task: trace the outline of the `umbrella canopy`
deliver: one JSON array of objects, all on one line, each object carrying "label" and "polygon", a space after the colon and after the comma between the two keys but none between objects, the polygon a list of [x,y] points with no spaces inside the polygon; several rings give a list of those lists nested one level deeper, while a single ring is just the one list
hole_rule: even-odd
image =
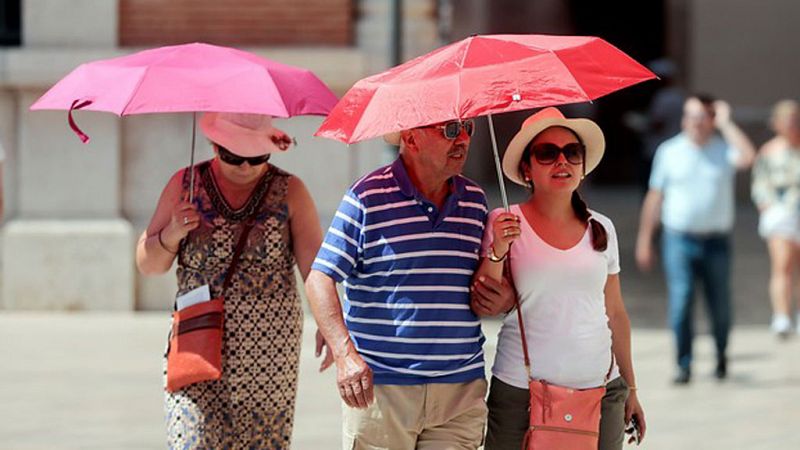
[{"label": "umbrella canopy", "polygon": [[[190,165],[194,167],[196,127],[196,112],[251,113],[285,118],[298,115],[326,115],[336,103],[337,98],[321,80],[309,70],[279,63],[237,49],[200,43],[193,43],[146,50],[126,56],[87,63],[79,66],[50,89],[31,106],[30,110],[69,110],[68,121],[73,130],[85,144],[90,138],[77,127],[71,113],[76,109],[111,112],[120,116],[133,114],[193,112]],[[194,186],[194,169],[189,183]]]},{"label": "umbrella canopy", "polygon": [[315,135],[351,143],[399,131],[446,121],[547,106],[589,101],[623,88],[656,77],[653,73],[612,45],[596,37],[541,35],[486,35],[466,38],[356,83],[334,108]]},{"label": "umbrella canopy", "polygon": [[56,84],[31,106],[31,110],[67,110],[78,109],[109,112],[119,115],[150,113],[201,112],[205,111],[262,114],[284,118],[299,115],[326,115],[337,102],[336,96],[309,70],[275,62],[241,50],[200,43],[194,43],[146,50],[126,56],[87,63],[78,67]]}]

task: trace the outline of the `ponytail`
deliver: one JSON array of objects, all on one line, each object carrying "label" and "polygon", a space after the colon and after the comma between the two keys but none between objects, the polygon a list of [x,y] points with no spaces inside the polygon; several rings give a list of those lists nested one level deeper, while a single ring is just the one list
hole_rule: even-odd
[{"label": "ponytail", "polygon": [[581,197],[577,190],[572,193],[571,203],[576,216],[584,223],[588,222],[591,228],[592,247],[597,251],[603,252],[607,249],[608,241],[607,232],[603,225],[592,217],[585,202]]}]

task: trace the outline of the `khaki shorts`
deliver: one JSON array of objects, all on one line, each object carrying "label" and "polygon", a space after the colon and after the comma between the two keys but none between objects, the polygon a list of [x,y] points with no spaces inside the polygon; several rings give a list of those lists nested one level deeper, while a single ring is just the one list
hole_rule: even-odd
[{"label": "khaki shorts", "polygon": [[487,388],[486,380],[480,379],[464,383],[441,383],[417,385],[375,385],[375,401],[366,409],[350,408],[343,403],[343,450],[473,450],[482,445],[487,413],[485,399]]}]

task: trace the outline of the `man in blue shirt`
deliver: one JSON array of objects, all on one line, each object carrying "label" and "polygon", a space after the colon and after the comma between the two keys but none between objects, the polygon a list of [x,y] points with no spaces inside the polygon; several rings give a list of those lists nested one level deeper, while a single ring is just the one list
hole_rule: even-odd
[{"label": "man in blue shirt", "polygon": [[[681,133],[661,144],[655,155],[647,194],[643,203],[636,252],[637,263],[642,270],[650,270],[653,262],[653,236],[660,221],[663,226],[663,260],[669,294],[669,319],[676,338],[678,371],[674,380],[678,385],[690,382],[693,332],[692,314],[695,280],[702,281],[717,351],[716,377],[723,380],[727,373],[726,349],[731,322],[730,283],[730,235],[734,221],[734,184],[736,171],[751,167],[756,152],[749,138],[732,122],[729,104],[701,95],[696,95],[687,99],[684,105]],[[715,129],[719,130],[721,137],[716,135]]]},{"label": "man in blue shirt", "polygon": [[[333,220],[305,285],[312,311],[337,365],[337,382],[343,402],[343,447],[349,449],[477,448],[481,444],[486,417],[484,365],[480,321],[470,308],[470,283],[477,264],[487,210],[485,193],[474,183],[461,175],[474,125],[469,119],[405,130],[386,139],[400,146],[400,156],[394,163],[364,176],[347,191]],[[513,292],[506,284],[488,286],[499,304],[510,304]],[[340,305],[335,283],[345,284],[344,306]]]}]

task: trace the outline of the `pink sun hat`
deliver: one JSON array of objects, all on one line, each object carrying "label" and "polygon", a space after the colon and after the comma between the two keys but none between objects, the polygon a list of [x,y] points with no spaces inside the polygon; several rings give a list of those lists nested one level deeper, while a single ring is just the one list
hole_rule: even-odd
[{"label": "pink sun hat", "polygon": [[203,114],[199,122],[201,131],[208,139],[232,152],[237,155],[245,157],[253,157],[283,151],[272,141],[275,135],[286,134],[272,126],[272,117],[268,115],[243,113],[226,113],[208,112]]}]

